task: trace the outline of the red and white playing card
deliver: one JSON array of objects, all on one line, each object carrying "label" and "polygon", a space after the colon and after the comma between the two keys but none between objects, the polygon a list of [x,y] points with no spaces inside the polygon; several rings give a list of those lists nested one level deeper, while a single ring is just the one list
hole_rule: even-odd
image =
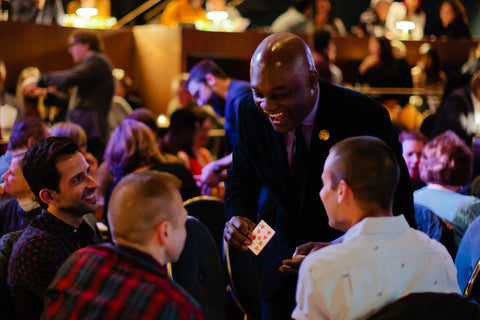
[{"label": "red and white playing card", "polygon": [[261,220],[253,231],[252,233],[253,237],[252,244],[247,247],[256,255],[258,255],[263,249],[273,236],[274,236],[275,232],[265,221]]}]

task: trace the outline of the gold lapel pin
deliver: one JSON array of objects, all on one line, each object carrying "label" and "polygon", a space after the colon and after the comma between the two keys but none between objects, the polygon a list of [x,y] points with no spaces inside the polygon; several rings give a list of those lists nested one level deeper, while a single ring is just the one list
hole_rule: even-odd
[{"label": "gold lapel pin", "polygon": [[320,130],[318,136],[320,140],[325,141],[329,139],[330,138],[330,134],[328,130],[322,129],[324,130]]}]

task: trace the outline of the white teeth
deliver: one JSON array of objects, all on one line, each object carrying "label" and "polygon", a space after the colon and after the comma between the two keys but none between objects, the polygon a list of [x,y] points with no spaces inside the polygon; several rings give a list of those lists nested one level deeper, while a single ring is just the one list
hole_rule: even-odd
[{"label": "white teeth", "polygon": [[283,114],[283,112],[280,113],[272,114],[271,113],[267,115],[270,116],[268,117],[275,118]]},{"label": "white teeth", "polygon": [[90,200],[94,198],[95,194],[93,192],[91,195],[83,197],[87,200]]}]

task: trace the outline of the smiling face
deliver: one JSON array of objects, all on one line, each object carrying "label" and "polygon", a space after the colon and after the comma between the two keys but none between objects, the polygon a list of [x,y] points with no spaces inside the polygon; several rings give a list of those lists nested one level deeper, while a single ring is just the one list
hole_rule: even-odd
[{"label": "smiling face", "polygon": [[93,212],[98,208],[97,200],[95,194],[98,184],[94,178],[89,173],[90,168],[84,157],[79,151],[74,154],[60,157],[57,161],[56,165],[60,177],[59,188],[59,192],[53,191],[53,196],[55,200],[55,204],[51,205],[54,209],[80,216]]},{"label": "smiling face", "polygon": [[254,102],[269,119],[276,131],[282,133],[290,131],[303,121],[306,116],[310,113],[315,103],[317,95],[318,79],[318,75],[315,69],[311,71],[305,57],[299,56],[290,56],[289,59],[278,57],[265,57],[260,53],[255,55],[252,60],[250,76]]}]

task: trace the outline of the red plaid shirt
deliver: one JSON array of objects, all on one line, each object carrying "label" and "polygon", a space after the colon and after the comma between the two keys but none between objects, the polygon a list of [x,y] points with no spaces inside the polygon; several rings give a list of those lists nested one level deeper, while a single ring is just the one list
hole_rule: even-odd
[{"label": "red plaid shirt", "polygon": [[203,319],[199,305],[188,293],[166,275],[165,270],[160,264],[149,255],[131,248],[109,244],[93,246],[78,251],[66,260],[50,285],[46,293],[44,312],[42,318],[51,319],[160,319],[185,320]]}]

